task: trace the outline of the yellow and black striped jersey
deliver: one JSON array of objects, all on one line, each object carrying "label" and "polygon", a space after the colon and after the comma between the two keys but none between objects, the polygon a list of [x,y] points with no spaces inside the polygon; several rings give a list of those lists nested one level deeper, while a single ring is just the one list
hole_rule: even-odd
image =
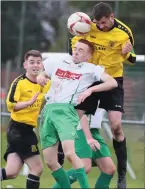
[{"label": "yellow and black striped jersey", "polygon": [[95,48],[95,50],[92,57],[89,62],[99,65],[104,66],[107,73],[114,77],[122,77],[123,75],[123,62],[126,62],[132,64],[130,65],[134,65],[136,58],[136,54],[135,56],[134,52],[130,52],[125,56],[121,56],[122,47],[127,43],[125,42],[130,41],[134,46],[134,39],[131,30],[124,24],[120,21],[116,19],[115,18],[114,26],[107,32],[101,31],[98,27],[97,29],[96,24],[92,23],[90,32],[83,36],[76,36],[71,39],[71,46],[70,50],[74,47],[75,43],[80,39],[83,38],[93,43]]},{"label": "yellow and black striped jersey", "polygon": [[[26,76],[25,74],[18,77],[12,82],[9,92],[7,96],[7,100],[6,100],[8,111],[11,112],[11,118],[15,121],[22,123],[28,124],[34,127],[36,127],[37,126],[38,118],[39,113],[43,102],[44,102],[44,95],[49,89],[50,85],[50,81],[43,87],[42,87],[38,84],[29,80]],[[23,109],[18,111],[14,111],[14,106],[15,106],[17,102],[21,102],[30,100],[38,91],[39,93],[39,94],[34,104],[27,107]]]}]

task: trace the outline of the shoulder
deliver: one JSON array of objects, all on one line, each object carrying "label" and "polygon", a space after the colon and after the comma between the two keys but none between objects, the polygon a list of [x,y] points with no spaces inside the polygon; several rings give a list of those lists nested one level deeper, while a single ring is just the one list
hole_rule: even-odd
[{"label": "shoulder", "polygon": [[115,18],[115,27],[117,28],[122,32],[126,33],[128,36],[132,44],[134,44],[134,40],[131,29],[125,24],[119,20]]},{"label": "shoulder", "polygon": [[16,86],[21,84],[21,82],[22,84],[25,79],[26,79],[25,74],[19,76],[12,82],[12,86]]},{"label": "shoulder", "polygon": [[86,69],[91,69],[92,70],[104,68],[105,67],[98,65],[93,64],[95,63],[85,62],[85,64],[84,64]]},{"label": "shoulder", "polygon": [[71,60],[71,56],[67,53],[52,53],[49,55],[48,56],[43,62],[44,67],[46,70],[46,68],[50,69],[56,67],[57,67],[64,62],[67,61]]},{"label": "shoulder", "polygon": [[[131,29],[129,28],[129,26],[127,26],[125,23],[122,22],[123,22],[115,18],[116,25],[119,29],[123,30],[123,29],[125,30],[125,29],[128,29],[131,32]],[[124,29],[124,28],[126,28]]]}]

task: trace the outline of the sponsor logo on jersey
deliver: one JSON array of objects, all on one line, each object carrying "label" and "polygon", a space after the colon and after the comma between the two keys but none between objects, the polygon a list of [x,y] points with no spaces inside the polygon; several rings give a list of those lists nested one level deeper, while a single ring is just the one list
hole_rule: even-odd
[{"label": "sponsor logo on jersey", "polygon": [[38,151],[37,150],[37,146],[36,145],[32,145],[31,147],[31,151],[34,152]]},{"label": "sponsor logo on jersey", "polygon": [[106,50],[106,47],[102,45],[94,43],[95,50]]},{"label": "sponsor logo on jersey", "polygon": [[121,108],[121,106],[119,105],[115,105],[115,107],[117,107]]},{"label": "sponsor logo on jersey", "polygon": [[109,47],[114,47],[115,43],[114,41],[109,41]]},{"label": "sponsor logo on jersey", "polygon": [[54,74],[61,78],[66,79],[68,79],[79,80],[82,75],[82,74],[73,73],[69,71],[65,71],[60,69],[57,69],[56,73]]}]

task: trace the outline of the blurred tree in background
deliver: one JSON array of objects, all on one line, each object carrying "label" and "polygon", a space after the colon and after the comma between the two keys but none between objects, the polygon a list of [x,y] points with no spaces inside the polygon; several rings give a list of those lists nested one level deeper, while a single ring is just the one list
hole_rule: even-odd
[{"label": "blurred tree in background", "polygon": [[[42,52],[46,51],[63,52],[67,52],[67,42],[69,34],[67,28],[67,18],[73,13],[77,11],[81,11],[86,13],[91,17],[91,12],[94,5],[100,1],[83,1],[51,0],[46,1],[2,1],[1,6],[1,10],[2,28],[1,32],[2,46],[1,44],[2,49],[1,51],[2,63],[4,63],[8,60],[17,60],[21,63],[24,53],[30,49],[37,49]],[[137,54],[144,54],[145,44],[145,10],[144,12],[145,2],[143,1],[104,1],[109,3],[112,7],[117,17],[131,28],[133,32],[135,40],[135,50]]]},{"label": "blurred tree in background", "polygon": [[55,36],[59,36],[59,19],[58,19],[61,15],[62,9],[61,11],[60,1],[48,0],[50,1],[2,1],[1,5],[2,25],[2,52],[1,50],[2,63],[4,63],[8,60],[13,60],[17,58],[20,52],[22,55],[18,61],[22,61],[23,55],[25,52],[31,49],[37,49],[43,52],[48,50],[48,49],[55,41]]}]

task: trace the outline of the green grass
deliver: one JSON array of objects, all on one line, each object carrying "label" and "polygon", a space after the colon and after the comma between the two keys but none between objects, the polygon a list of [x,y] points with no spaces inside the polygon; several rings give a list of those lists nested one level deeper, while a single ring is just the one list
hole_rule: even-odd
[{"label": "green grass", "polygon": [[[131,165],[136,175],[136,180],[132,180],[128,173],[127,175],[127,180],[128,188],[145,188],[145,143],[144,145],[145,137],[145,132],[142,128],[138,127],[125,127],[124,130],[127,137],[128,154],[129,162]],[[44,170],[43,174],[41,178],[41,183],[40,187],[43,188],[49,188],[54,184],[54,180],[51,175],[50,171],[48,169],[44,163]],[[2,188],[4,188],[8,185],[12,185],[15,188],[25,188],[26,177],[24,176],[19,176],[14,180],[10,180],[2,182]],[[97,168],[93,168],[90,174],[89,175],[89,182],[91,187],[93,188],[96,180],[99,175],[99,172]],[[1,155],[2,158],[6,148],[6,136],[5,132],[2,132],[1,140],[2,146],[1,150],[2,150]],[[103,131],[102,135],[103,134],[108,145],[112,153],[113,159],[116,164],[116,160],[112,146],[111,141],[107,138],[105,133]],[[110,189],[111,188],[115,188],[116,183],[117,179],[117,175],[116,173],[113,179],[112,180]],[[70,165],[66,160],[64,168],[69,170],[70,166]],[[1,157],[2,163],[2,167],[6,166],[5,165],[5,162]],[[78,183],[76,183],[72,186],[77,188],[79,187]]]}]

